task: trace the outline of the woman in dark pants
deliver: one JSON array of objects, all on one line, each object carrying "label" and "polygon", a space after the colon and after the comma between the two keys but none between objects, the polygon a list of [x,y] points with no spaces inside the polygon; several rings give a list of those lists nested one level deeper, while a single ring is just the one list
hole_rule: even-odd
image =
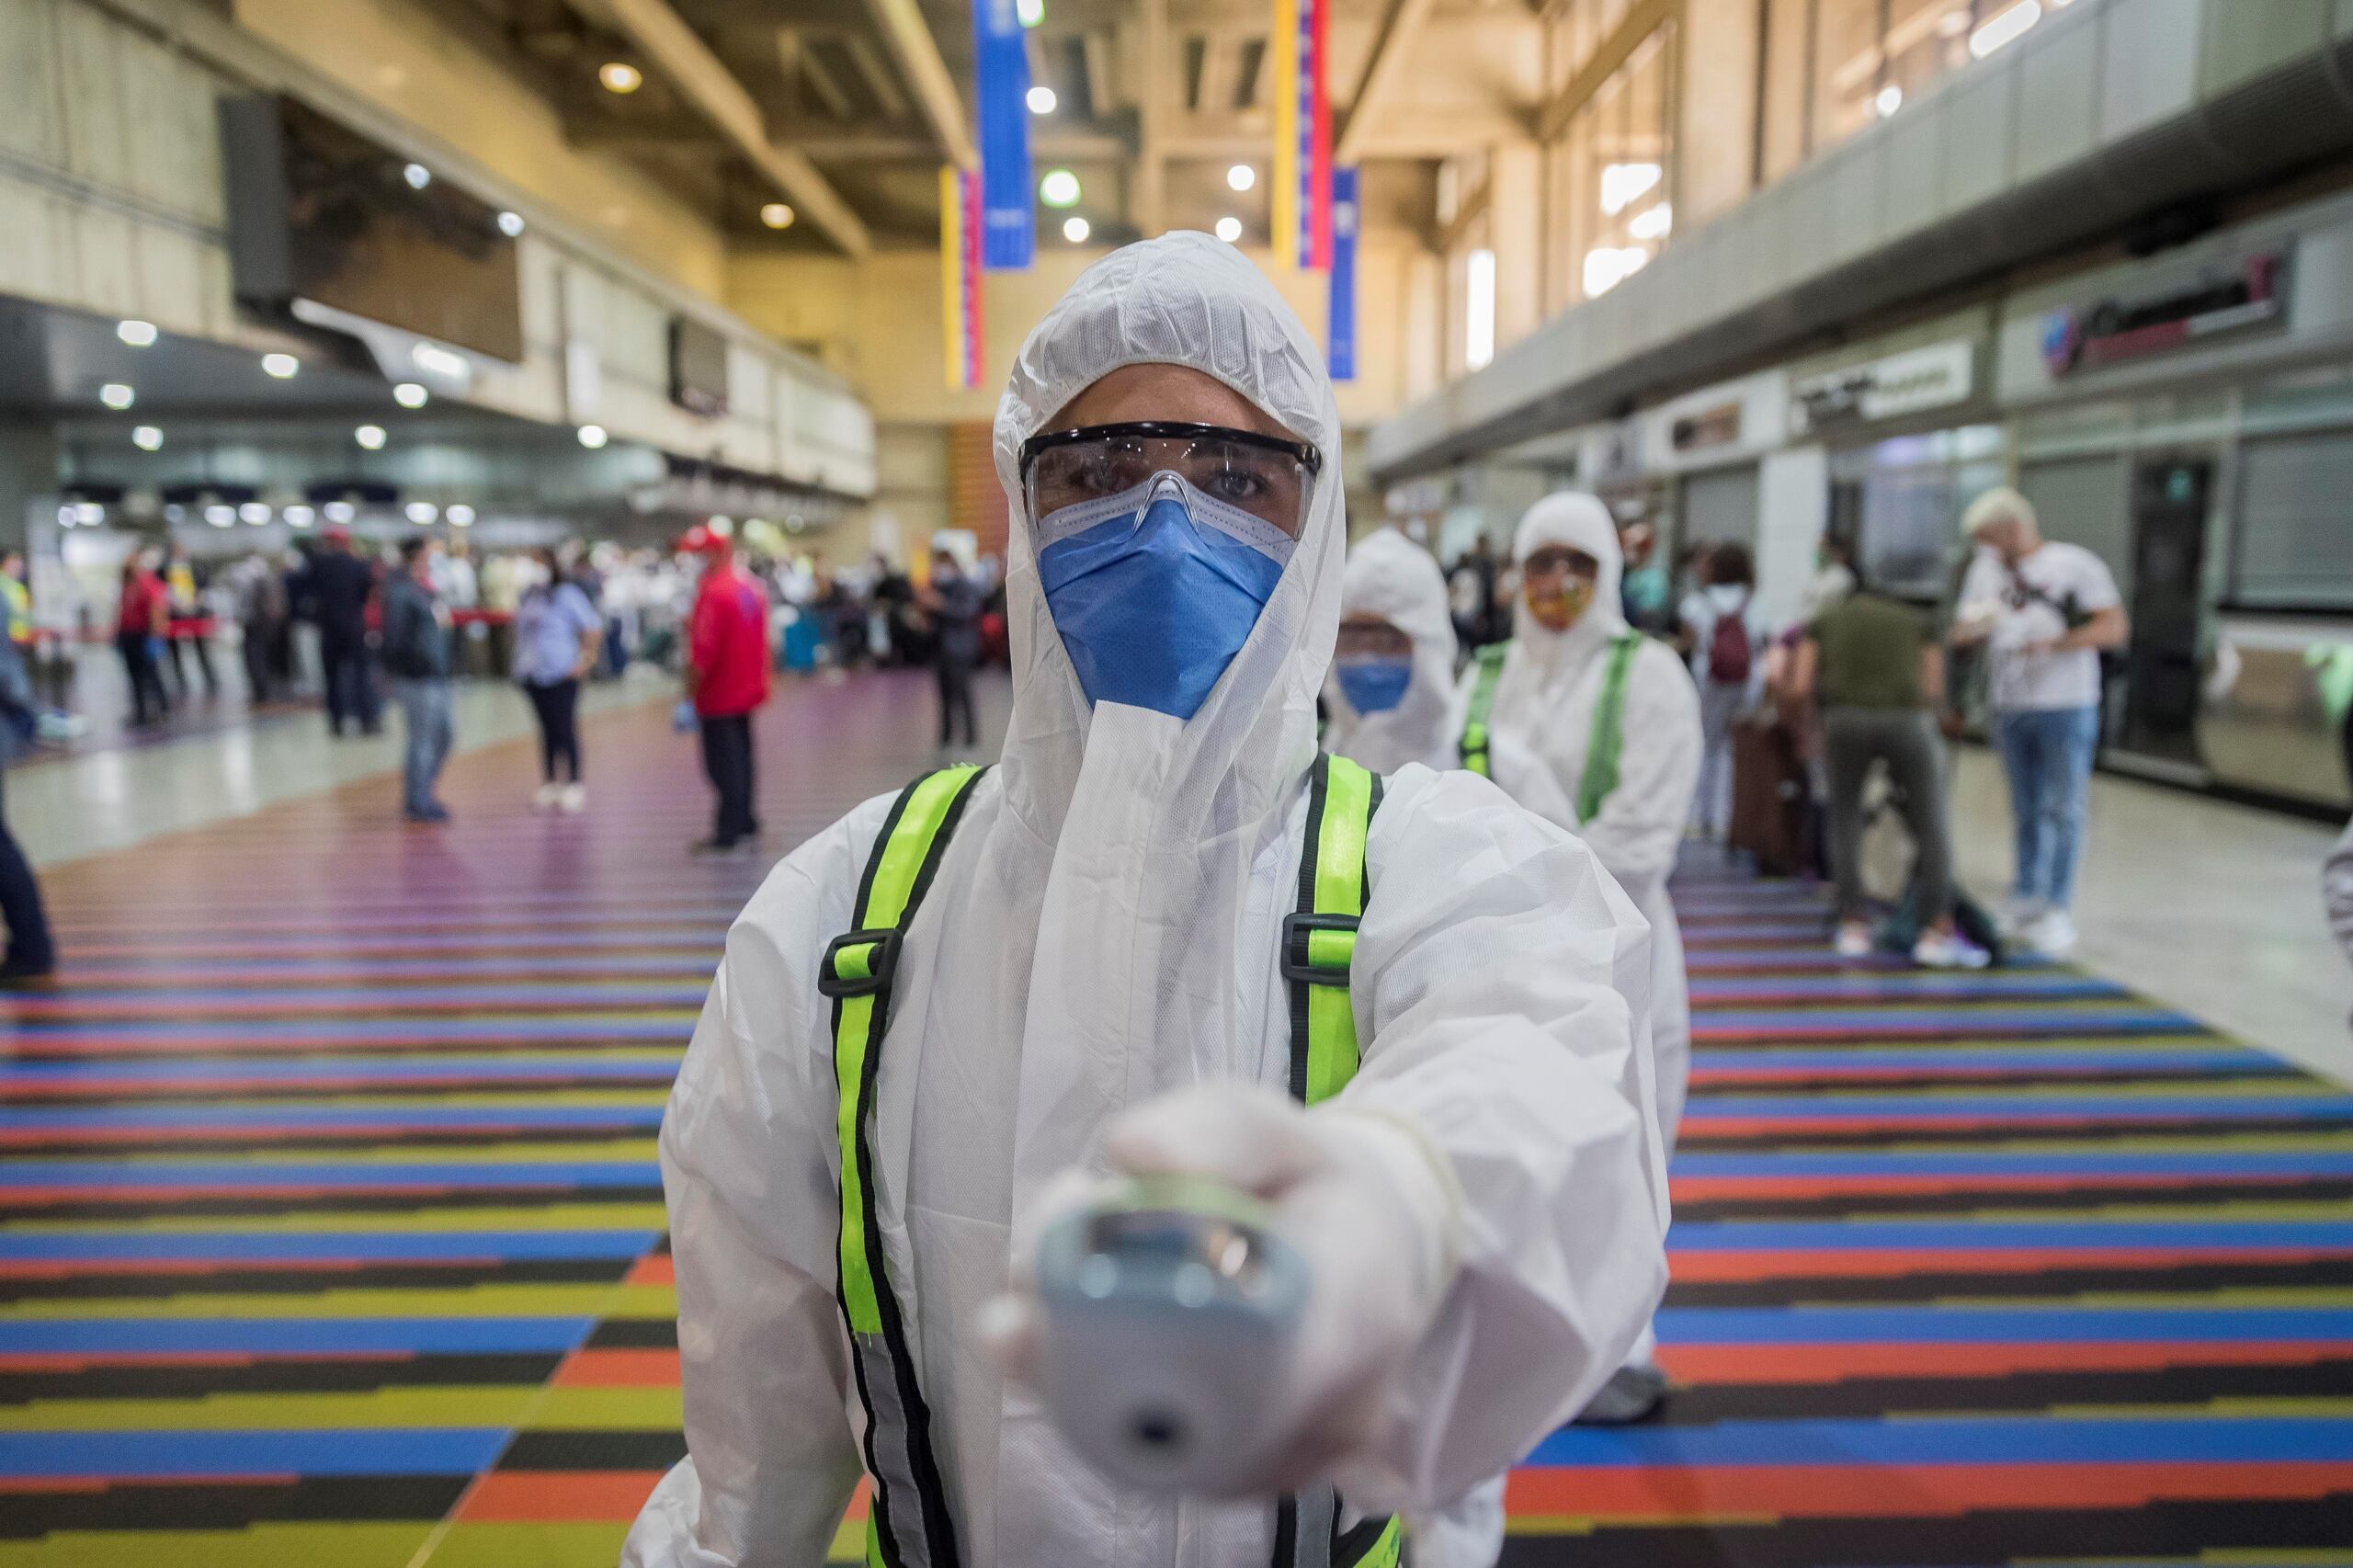
[{"label": "woman in dark pants", "polygon": [[522,595],[514,619],[514,676],[530,702],[540,732],[543,782],[534,798],[535,807],[577,812],[585,805],[577,729],[577,703],[582,681],[595,669],[602,634],[601,618],[583,588],[564,575],[552,551],[540,550],[534,556],[545,577]]},{"label": "woman in dark pants", "polygon": [[165,644],[169,621],[167,592],[142,553],[135,553],[124,563],[115,644],[126,670],[131,704],[131,724],[141,727],[168,715],[171,704],[161,677],[157,651]]}]

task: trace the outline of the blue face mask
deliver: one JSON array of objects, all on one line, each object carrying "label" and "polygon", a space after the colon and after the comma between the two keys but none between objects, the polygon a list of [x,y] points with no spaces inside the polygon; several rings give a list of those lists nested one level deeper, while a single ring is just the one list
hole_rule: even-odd
[{"label": "blue face mask", "polygon": [[1367,659],[1336,665],[1336,676],[1345,698],[1359,715],[1370,715],[1389,711],[1400,705],[1411,683],[1412,665],[1410,659]]},{"label": "blue face mask", "polygon": [[1296,541],[1270,524],[1200,493],[1176,473],[1164,472],[1121,494],[1063,508],[1037,522],[1038,568],[1046,602],[1088,701],[1116,702],[1190,719],[1245,642],[1279,579]]}]

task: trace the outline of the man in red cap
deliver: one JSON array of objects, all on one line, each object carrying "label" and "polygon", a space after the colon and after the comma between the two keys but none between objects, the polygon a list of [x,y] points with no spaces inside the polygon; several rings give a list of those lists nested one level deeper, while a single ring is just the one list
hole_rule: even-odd
[{"label": "man in red cap", "polygon": [[681,551],[702,558],[703,568],[689,621],[686,686],[699,724],[704,767],[718,796],[712,837],[693,846],[698,854],[726,855],[745,850],[759,833],[753,811],[754,763],[751,716],[767,699],[770,679],[767,597],[757,583],[736,568],[728,536],[697,526],[681,540]]}]

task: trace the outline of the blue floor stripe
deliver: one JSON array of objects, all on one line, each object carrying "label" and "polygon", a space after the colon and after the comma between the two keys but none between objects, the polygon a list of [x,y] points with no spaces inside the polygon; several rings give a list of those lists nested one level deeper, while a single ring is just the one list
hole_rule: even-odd
[{"label": "blue floor stripe", "polygon": [[550,1230],[539,1231],[360,1232],[44,1232],[0,1233],[0,1262],[280,1261],[326,1259],[379,1262],[451,1259],[634,1259],[647,1253],[660,1233],[654,1230]]},{"label": "blue floor stripe", "polygon": [[412,1475],[471,1475],[494,1460],[508,1437],[507,1428],[384,1428],[358,1430],[237,1431],[208,1428],[186,1431],[0,1433],[0,1474],[22,1477],[75,1477],[97,1475],[121,1479],[285,1474],[317,1476]]},{"label": "blue floor stripe", "polygon": [[412,1079],[658,1078],[665,1082],[675,1074],[679,1057],[674,1053],[652,1057],[617,1055],[608,1052],[571,1053],[520,1051],[490,1055],[439,1053],[424,1056],[373,1055],[352,1057],[289,1056],[241,1058],[151,1056],[78,1059],[0,1064],[0,1085],[75,1082],[85,1080],[145,1079],[189,1085],[258,1079],[298,1085],[311,1081],[355,1078],[391,1083]]},{"label": "blue floor stripe", "polygon": [[1690,1427],[1564,1428],[1544,1440],[1531,1459],[1538,1465],[1581,1467],[1646,1465],[1808,1465],[1834,1467],[2002,1463],[2265,1463],[2353,1460],[2353,1419],[2307,1418],[2076,1420],[2028,1416],[2018,1418],[1945,1418],[1900,1421],[1745,1421]]},{"label": "blue floor stripe", "polygon": [[494,1354],[568,1351],[579,1346],[597,1323],[590,1317],[479,1317],[455,1318],[115,1318],[0,1320],[0,1354],[83,1355],[143,1353],[280,1355],[355,1354]]},{"label": "blue floor stripe", "polygon": [[2120,1221],[2101,1216],[2079,1220],[2026,1222],[1954,1221],[1912,1221],[1865,1220],[1820,1221],[1677,1221],[1670,1232],[1670,1245],[1677,1251],[1963,1248],[2353,1248],[2353,1221]]},{"label": "blue floor stripe", "polygon": [[2201,1028],[2195,1020],[2170,1009],[2144,1006],[2091,1007],[2074,1009],[1989,1006],[1984,1007],[1904,1008],[1881,1007],[1737,1010],[1694,1008],[1693,1028],[1703,1035],[1710,1029],[1782,1033],[1802,1038],[1884,1029],[1917,1029],[1926,1025],[1960,1038],[1987,1032],[2114,1033],[2192,1031]]},{"label": "blue floor stripe", "polygon": [[1693,1003],[1736,1003],[1752,1000],[1889,1001],[2035,999],[2041,1000],[2115,998],[2132,994],[2115,983],[2082,976],[2057,974],[1946,975],[1896,971],[1889,973],[1692,980],[1688,987]]},{"label": "blue floor stripe", "polygon": [[1768,1118],[1872,1120],[1919,1117],[1986,1118],[2020,1121],[2055,1119],[2101,1120],[2177,1117],[2220,1122],[2252,1119],[2300,1119],[2331,1121],[2353,1118],[2353,1095],[2200,1096],[2169,1094],[2127,1095],[2073,1095],[2016,1094],[2005,1096],[1930,1093],[1904,1096],[1829,1094],[1815,1096],[1712,1095],[1692,1100],[1686,1112],[1687,1121]]},{"label": "blue floor stripe", "polygon": [[0,1108],[0,1130],[51,1131],[152,1130],[160,1132],[303,1127],[370,1126],[387,1122],[445,1130],[507,1127],[615,1129],[650,1131],[659,1126],[664,1106],[656,1104],[589,1106],[517,1104],[457,1107],[397,1103],[348,1106],[137,1106]]},{"label": "blue floor stripe", "polygon": [[2184,1073],[2211,1071],[2298,1076],[2295,1065],[2256,1051],[2232,1047],[2195,1050],[2164,1050],[2124,1044],[2103,1048],[2075,1046],[2063,1049],[2036,1044],[1943,1050],[1931,1047],[1805,1050],[1700,1048],[1691,1053],[1694,1068],[1732,1071],[1786,1069],[1824,1073],[1884,1068],[1930,1074],[1942,1071],[2075,1071],[2117,1074],[2171,1069]]}]

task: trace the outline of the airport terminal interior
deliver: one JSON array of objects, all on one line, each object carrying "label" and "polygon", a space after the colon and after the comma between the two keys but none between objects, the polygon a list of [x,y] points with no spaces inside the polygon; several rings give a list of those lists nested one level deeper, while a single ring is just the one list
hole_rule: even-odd
[{"label": "airport terminal interior", "polygon": [[[909,1568],[1586,1565],[2353,1564],[2353,5],[2344,0],[0,0],[0,1568],[790,1568],[816,1560]],[[1089,1210],[1091,1254],[1059,1285],[1052,1246],[948,1244],[939,1174],[983,1057],[1020,1080],[1019,1150],[1059,1141],[1123,1172],[1080,1080],[1130,1074],[1109,1110],[1204,1074],[1192,1005],[1266,1035],[1284,1128],[1380,1125],[1449,1216],[1438,1297],[1390,1272],[1402,1338],[1314,1419],[1415,1454],[1377,1513],[1320,1470],[1212,1506],[1073,1438],[1063,1405],[1084,1312],[1129,1312],[1100,1399],[1182,1335],[1342,1327],[1284,1176],[1130,1230]],[[1177,845],[1083,841],[1207,733],[1287,790],[1256,862],[1222,817]],[[1665,1235],[1547,1187],[1546,1098],[1482,1032],[1575,1055],[1574,1183],[1633,1193],[1662,1160]],[[1251,885],[1232,975],[1141,966],[1199,934],[1153,891],[1233,861]],[[1453,1446],[1512,1455],[1499,1539],[1415,1488]],[[1001,939],[1086,1001],[916,987]],[[1032,1312],[1035,1397],[958,1274],[974,1251]],[[1406,1355],[1492,1361],[1536,1324],[1610,1342],[1453,1385]],[[1407,855],[1416,812],[1481,820],[1521,854]],[[741,1073],[731,1110],[670,1101],[688,1044]],[[1441,976],[1381,983],[1454,921],[1486,934]],[[978,1205],[1020,1235],[1040,1173],[989,1168]],[[1446,1130],[1472,1101],[1520,1108],[1506,1142],[1457,1150]],[[1247,1269],[1135,1261],[1211,1223]],[[1058,956],[1126,920],[1148,955],[1130,972]],[[1667,1269],[1651,1349],[1629,1298],[1647,1245]],[[801,1302],[798,1339],[732,1329],[762,1296]],[[1085,809],[1026,816],[1066,744]],[[1276,1372],[1233,1430],[1300,1424]],[[1192,378],[1178,419],[1105,391]],[[694,1255],[807,1240],[756,1277]],[[1003,1452],[972,1402],[1007,1355]],[[1038,871],[982,878],[1024,831]],[[1603,1000],[1539,1017],[1565,974]],[[826,830],[879,796],[853,851]]]}]

